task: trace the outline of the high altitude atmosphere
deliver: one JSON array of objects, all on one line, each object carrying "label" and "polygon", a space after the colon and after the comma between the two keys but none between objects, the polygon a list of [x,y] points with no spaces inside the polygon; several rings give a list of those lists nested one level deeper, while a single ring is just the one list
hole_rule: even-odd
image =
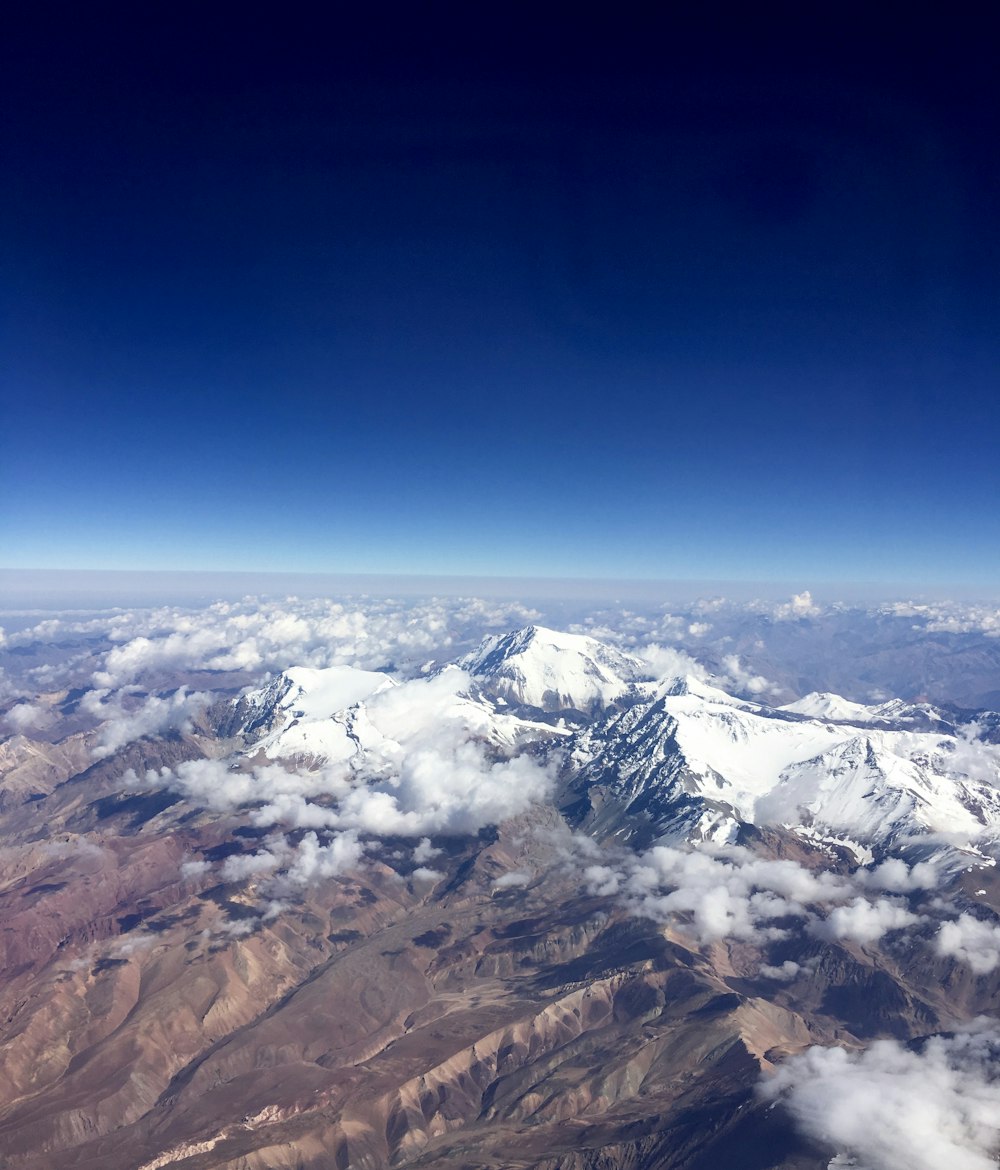
[{"label": "high altitude atmosphere", "polygon": [[365,18],[346,6],[254,14],[220,6],[20,9],[5,31],[2,209],[5,390],[2,472],[4,564],[20,568],[159,569],[827,581],[942,582],[993,588],[1000,563],[998,424],[998,81],[987,31],[953,16],[816,10],[670,17],[519,7],[392,5]]}]

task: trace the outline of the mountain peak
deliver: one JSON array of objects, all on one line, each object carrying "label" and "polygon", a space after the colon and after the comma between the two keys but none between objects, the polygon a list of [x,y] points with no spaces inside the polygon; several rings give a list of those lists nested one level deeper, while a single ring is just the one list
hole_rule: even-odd
[{"label": "mountain peak", "polygon": [[639,661],[587,635],[566,633],[534,624],[505,634],[487,637],[477,649],[462,659],[460,665],[496,695],[510,701],[552,711],[571,709],[587,711],[605,707],[621,699],[646,672]]}]

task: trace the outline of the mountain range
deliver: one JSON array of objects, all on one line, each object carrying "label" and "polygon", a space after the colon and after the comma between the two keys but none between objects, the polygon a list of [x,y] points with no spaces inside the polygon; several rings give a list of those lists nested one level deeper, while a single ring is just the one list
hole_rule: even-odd
[{"label": "mountain range", "polygon": [[0,1052],[0,1152],[8,1169],[380,1170],[386,1166],[555,1170],[812,1169],[872,1162],[862,1141],[809,1125],[793,1091],[768,1090],[813,1053],[838,1050],[860,1061],[875,1042],[921,1045],[993,1015],[1000,983],[998,714],[902,700],[866,704],[819,692],[776,707],[729,693],[706,674],[653,678],[648,663],[595,638],[527,625],[410,677],[350,666],[290,667],[236,694],[214,694],[187,723],[103,750],[100,723],[37,739],[21,733],[0,744]]}]

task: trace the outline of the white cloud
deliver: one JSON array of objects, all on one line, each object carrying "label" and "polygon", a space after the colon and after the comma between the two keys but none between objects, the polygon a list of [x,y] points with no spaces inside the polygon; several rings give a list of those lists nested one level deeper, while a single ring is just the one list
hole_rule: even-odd
[{"label": "white cloud", "polygon": [[765,1098],[782,1101],[804,1134],[847,1157],[861,1170],[996,1170],[996,1155],[1000,1140],[1000,1035],[994,1022],[984,1020],[950,1037],[932,1037],[917,1051],[890,1040],[877,1041],[862,1053],[816,1046],[786,1060],[761,1087]]},{"label": "white cloud", "polygon": [[423,837],[414,848],[413,853],[413,860],[419,864],[422,864],[427,861],[440,854],[442,850],[433,846],[429,837]]},{"label": "white cloud", "polygon": [[794,620],[805,617],[814,617],[822,613],[821,608],[814,603],[811,594],[807,589],[801,593],[793,595],[789,602],[777,605],[773,611],[774,618],[779,621]]},{"label": "white cloud", "polygon": [[1000,788],[1000,744],[987,743],[977,738],[983,731],[977,723],[972,723],[958,729],[951,752],[940,762],[950,773]]},{"label": "white cloud", "polygon": [[922,862],[909,866],[899,858],[891,858],[874,867],[856,871],[853,879],[865,888],[897,893],[936,888],[942,876],[937,866],[930,862]]},{"label": "white cloud", "polygon": [[310,832],[305,834],[288,869],[287,880],[293,885],[308,885],[322,879],[340,875],[358,867],[364,854],[364,846],[353,831],[340,833],[325,845],[320,845],[316,833]]},{"label": "white cloud", "polygon": [[780,982],[788,982],[796,978],[804,968],[799,963],[787,960],[778,966],[773,966],[762,964],[759,969],[760,976]]},{"label": "white cloud", "polygon": [[828,939],[849,940],[864,944],[873,943],[890,931],[900,929],[918,923],[922,919],[896,900],[881,898],[871,902],[859,896],[848,904],[836,907],[830,911],[825,920],[813,923],[810,929],[817,937]]},{"label": "white cloud", "polygon": [[20,702],[10,708],[3,717],[7,724],[17,733],[25,733],[31,730],[43,730],[54,722],[55,717],[51,709],[40,703]]},{"label": "white cloud", "polygon": [[516,602],[489,602],[481,599],[434,598],[418,601],[363,597],[352,601],[286,599],[282,602],[264,602],[250,598],[238,603],[219,602],[199,611],[167,608],[96,619],[84,623],[42,622],[29,633],[49,638],[70,632],[102,635],[118,643],[107,651],[93,678],[97,687],[116,688],[156,673],[200,670],[250,672],[280,671],[291,665],[321,667],[341,664],[376,670],[392,661],[402,673],[416,674],[429,657],[452,657],[457,644],[475,643],[484,631],[514,627],[541,616],[535,610]]},{"label": "white cloud", "polygon": [[635,914],[672,924],[704,944],[728,938],[760,942],[784,936],[786,931],[780,920],[791,917],[808,920],[811,932],[822,938],[873,942],[886,933],[920,921],[898,901],[880,896],[868,900],[864,895],[869,885],[878,890],[886,880],[902,888],[917,880],[902,862],[884,875],[872,870],[848,876],[810,870],[791,860],[764,860],[739,847],[678,848],[660,845],[634,856],[624,856],[613,864],[589,864],[583,868],[583,877],[591,894],[616,897]]},{"label": "white cloud", "polygon": [[636,650],[638,657],[649,666],[651,674],[658,679],[667,679],[677,677],[691,676],[705,683],[711,679],[710,672],[685,651],[676,647],[666,646],[656,642],[652,642]]},{"label": "white cloud", "polygon": [[276,843],[271,848],[260,850],[253,854],[245,854],[228,857],[224,862],[220,872],[224,882],[238,882],[263,874],[270,874],[281,866],[287,854],[287,849]]},{"label": "white cloud", "polygon": [[772,683],[763,676],[753,673],[742,665],[737,654],[724,656],[721,663],[724,673],[720,681],[729,688],[737,691],[755,695],[759,695],[776,690]]},{"label": "white cloud", "polygon": [[1000,964],[1000,926],[980,920],[964,912],[956,920],[942,923],[935,942],[937,952],[942,955],[952,956],[964,962],[978,975],[989,974]]},{"label": "white cloud", "polygon": [[103,758],[129,743],[144,736],[157,735],[175,729],[187,733],[192,730],[192,720],[202,713],[210,701],[210,696],[202,692],[190,692],[183,686],[166,697],[149,696],[135,706],[127,706],[129,696],[120,692],[112,696],[102,689],[90,691],[81,699],[80,708],[99,722],[92,753],[95,758]]},{"label": "white cloud", "polygon": [[199,877],[211,870],[212,864],[206,860],[198,859],[191,859],[182,863],[180,869],[180,875],[183,880],[188,880]]},{"label": "white cloud", "polygon": [[925,628],[929,631],[934,632],[963,633],[981,633],[989,637],[1000,637],[1000,608],[988,606],[949,603],[923,608],[931,614]]}]

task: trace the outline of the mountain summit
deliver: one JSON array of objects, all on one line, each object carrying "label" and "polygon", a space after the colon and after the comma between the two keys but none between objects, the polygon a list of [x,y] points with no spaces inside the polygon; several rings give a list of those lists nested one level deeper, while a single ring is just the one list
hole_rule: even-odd
[{"label": "mountain summit", "polygon": [[484,688],[507,702],[531,706],[548,711],[573,710],[592,712],[612,705],[628,694],[639,680],[648,677],[648,671],[641,662],[588,636],[554,631],[544,627],[532,625],[506,634],[487,637],[476,650],[460,660],[459,665],[480,681]]}]

